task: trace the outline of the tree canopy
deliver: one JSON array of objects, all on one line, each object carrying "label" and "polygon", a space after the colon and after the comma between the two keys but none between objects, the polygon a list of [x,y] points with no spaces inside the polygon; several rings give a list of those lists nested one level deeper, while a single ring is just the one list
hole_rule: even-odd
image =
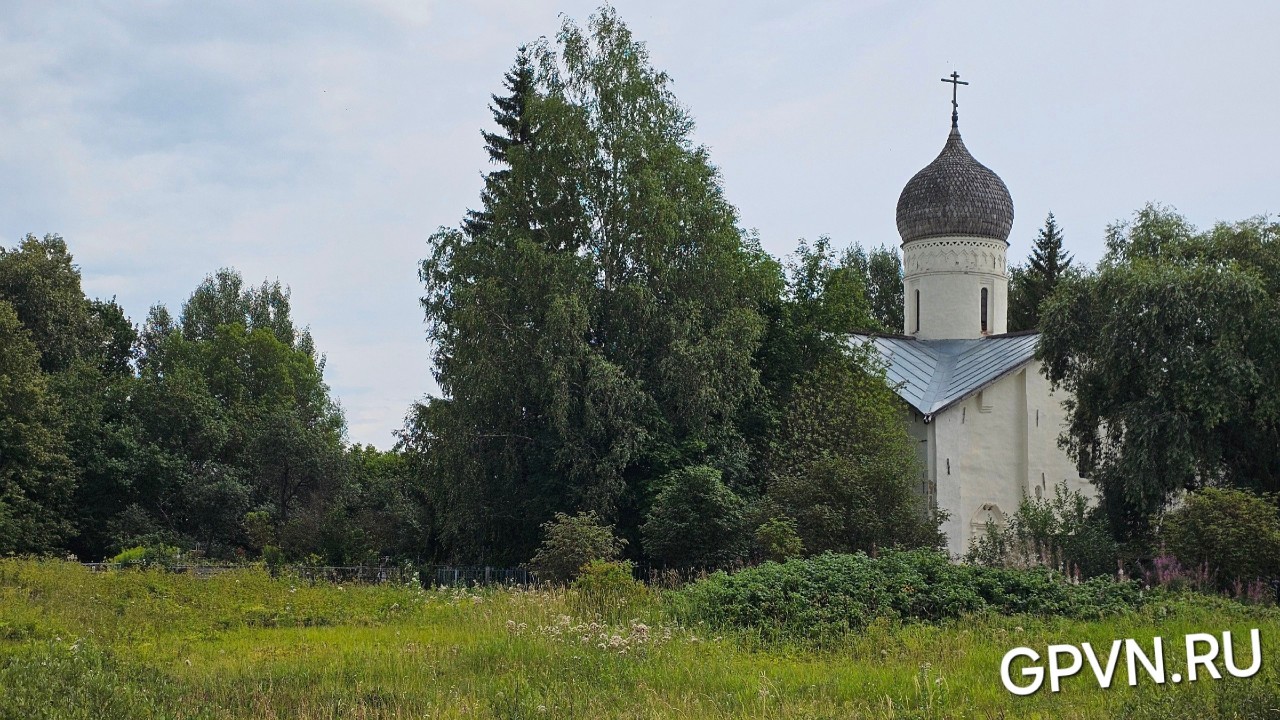
[{"label": "tree canopy", "polygon": [[418,409],[409,434],[450,485],[434,487],[443,531],[460,551],[525,559],[536,544],[539,526],[559,510],[592,511],[619,523],[624,536],[636,536],[647,481],[687,462],[710,462],[735,484],[749,474],[749,451],[734,421],[761,389],[753,357],[763,330],[754,276],[768,271],[767,257],[737,229],[735,212],[723,197],[717,171],[691,139],[692,121],[670,92],[668,77],[649,66],[647,52],[610,9],[604,9],[584,29],[566,20],[555,44],[541,43],[521,52],[506,81],[507,96],[495,98],[495,120],[502,132],[483,136],[498,169],[489,175],[481,205],[459,229],[442,229],[431,238],[431,255],[422,263],[426,310],[438,381],[448,397]]},{"label": "tree canopy", "polygon": [[1147,206],[1130,222],[1113,225],[1108,232],[1108,250],[1096,274],[1067,279],[1043,307],[1042,336],[1038,354],[1052,383],[1068,391],[1069,426],[1063,440],[1085,474],[1097,484],[1114,527],[1125,536],[1140,531],[1177,490],[1222,483],[1274,492],[1280,479],[1280,401],[1274,392],[1280,377],[1280,225],[1265,218],[1222,224],[1202,233],[1169,208]]},{"label": "tree canopy", "polygon": [[901,284],[896,252],[880,250],[839,259],[827,239],[802,244],[787,268],[762,251],[755,235],[740,229],[707,150],[692,141],[693,120],[672,94],[668,76],[650,65],[647,50],[607,6],[582,27],[567,19],[555,39],[522,48],[491,107],[497,130],[482,135],[495,169],[487,175],[479,209],[469,211],[459,228],[442,228],[432,236],[420,271],[426,290],[423,300],[436,374],[443,396],[416,406],[405,429],[406,447],[417,457],[443,543],[454,555],[491,560],[524,561],[538,544],[540,528],[557,513],[592,513],[616,527],[632,552],[674,562],[699,562],[673,528],[689,528],[694,511],[670,488],[696,480],[707,511],[729,523],[766,493],[776,452],[776,436],[796,381],[827,358],[845,356],[848,332],[885,326],[868,302],[868,279],[875,279],[877,311],[900,326]]}]

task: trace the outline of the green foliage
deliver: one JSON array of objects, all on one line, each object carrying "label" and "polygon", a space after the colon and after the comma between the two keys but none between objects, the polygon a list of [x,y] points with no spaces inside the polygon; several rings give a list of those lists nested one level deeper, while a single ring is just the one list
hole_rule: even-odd
[{"label": "green foliage", "polygon": [[700,620],[721,628],[750,628],[771,639],[795,639],[828,643],[867,626],[877,619],[935,621],[978,613],[1021,613],[1086,618],[1127,612],[1141,605],[1142,596],[1137,582],[1118,582],[1104,577],[1073,585],[1065,576],[1043,569],[1002,569],[952,564],[945,553],[917,549],[909,552],[887,551],[874,558],[861,554],[827,554],[803,560],[766,564],[731,574],[719,572],[682,590],[691,620]]},{"label": "green foliage", "polygon": [[154,545],[152,546],[137,546],[124,550],[110,559],[109,563],[130,567],[139,568],[154,565],[165,567],[176,565],[182,557],[180,548],[169,545]]},{"label": "green foliage", "polygon": [[583,566],[593,561],[613,561],[621,552],[627,541],[614,537],[612,526],[604,525],[594,512],[585,512],[571,516],[558,512],[553,519],[543,524],[543,543],[528,563],[544,582],[564,583],[574,578]]},{"label": "green foliage", "polygon": [[841,261],[841,266],[855,269],[861,277],[865,289],[871,316],[876,325],[860,329],[892,333],[904,332],[904,289],[902,264],[897,250],[891,247],[879,246],[867,253],[860,245],[847,250]]},{"label": "green foliage", "polygon": [[9,303],[0,298],[0,554],[44,552],[57,548],[70,532],[71,503],[75,477],[61,430],[61,420],[55,398],[49,395],[45,376],[40,372],[38,351]]},{"label": "green foliage", "polygon": [[1228,590],[1260,580],[1280,579],[1280,515],[1275,494],[1260,496],[1247,491],[1224,488],[1204,488],[1188,495],[1179,507],[1166,515],[1159,536],[1168,549],[1185,567],[1207,566],[1219,589]]},{"label": "green foliage", "polygon": [[272,543],[276,535],[274,526],[269,511],[263,510],[255,510],[245,514],[243,520],[247,537],[252,548],[264,548]]},{"label": "green foliage", "polygon": [[693,466],[674,471],[661,480],[660,489],[641,528],[645,552],[654,562],[677,568],[701,568],[722,567],[742,557],[744,549],[743,501],[724,484],[719,471],[707,466]]},{"label": "green foliage", "polygon": [[938,529],[941,517],[931,516],[916,488],[921,471],[903,422],[899,402],[880,375],[863,369],[856,357],[844,356],[820,365],[798,385],[783,423],[777,472],[768,491],[768,504],[795,520],[798,534],[809,553],[850,552],[878,547],[938,547],[943,541]]},{"label": "green foliage", "polygon": [[1032,252],[1026,264],[1010,267],[1008,311],[1008,330],[1012,332],[1037,328],[1040,320],[1040,307],[1064,278],[1076,276],[1079,270],[1073,266],[1073,258],[1063,250],[1063,234],[1052,213],[1049,213],[1033,244]]},{"label": "green foliage", "polygon": [[999,567],[1048,567],[1073,575],[1088,577],[1114,574],[1118,568],[1119,548],[1109,531],[1106,520],[1081,493],[1069,490],[1064,482],[1055,486],[1053,498],[1023,498],[1018,509],[1001,529],[989,524],[985,532],[972,541],[966,558],[968,562]]},{"label": "green foliage", "polygon": [[443,397],[416,408],[406,428],[406,448],[418,458],[436,527],[450,554],[501,562],[528,557],[538,543],[538,526],[560,510],[581,509],[617,523],[623,535],[636,539],[655,482],[675,468],[703,463],[720,469],[731,489],[752,483],[751,451],[739,422],[761,391],[754,357],[764,328],[757,308],[765,302],[771,262],[740,230],[706,150],[692,143],[692,121],[671,92],[669,77],[651,67],[646,49],[607,6],[582,27],[566,19],[554,44],[543,41],[520,53],[492,110],[500,131],[483,137],[498,168],[487,177],[481,208],[469,214],[461,229],[442,229],[430,238],[430,251],[420,268],[434,364]]},{"label": "green foliage", "polygon": [[[781,415],[789,402],[797,384],[822,364],[843,356],[848,334],[863,330],[880,329],[869,306],[864,278],[866,261],[860,248],[846,253],[844,259],[839,261],[828,237],[823,236],[811,245],[802,239],[785,265],[785,275],[776,291],[778,297],[765,308],[767,330],[759,352],[762,382],[769,394],[776,414]],[[761,443],[770,442],[777,429],[771,425],[762,430]]]},{"label": "green foliage", "polygon": [[[316,505],[331,505],[347,474],[343,446],[344,419],[323,380],[323,360],[316,357],[309,335],[291,324],[288,291],[275,282],[246,290],[238,273],[224,268],[205,280],[186,303],[176,323],[163,308],[152,308],[140,341],[145,350],[130,403],[139,441],[132,460],[139,468],[119,502],[135,507],[132,526],[182,537],[213,555],[229,555],[235,547],[264,545],[263,528],[244,521],[251,511],[267,512],[279,542],[286,527],[292,537],[311,538],[315,531],[305,523],[334,519],[315,512]],[[126,533],[114,539],[122,545],[139,539]]]},{"label": "green foliage", "polygon": [[10,249],[0,247],[0,299],[10,303],[40,353],[40,366],[44,372],[58,372],[68,369],[77,359],[87,359],[110,366],[118,366],[121,360],[128,360],[130,340],[127,320],[121,325],[121,316],[115,303],[91,303],[81,291],[81,275],[61,236],[50,234],[41,239],[29,233],[18,246]]},{"label": "green foliage", "polygon": [[[62,460],[37,451],[25,461],[45,463],[44,475],[32,469],[27,482],[37,483],[44,489],[23,491],[26,501],[10,496],[9,504],[56,503],[42,511],[44,530],[21,531],[27,551],[60,546],[82,551],[106,545],[105,526],[120,509],[121,487],[129,482],[129,460],[134,444],[125,410],[131,387],[135,330],[115,301],[88,300],[81,288],[81,277],[64,240],[55,234],[42,239],[29,235],[16,248],[0,248],[0,302],[11,308],[34,347],[43,398],[30,408],[7,417],[30,428],[30,415],[45,415],[44,427]],[[17,431],[11,442],[30,442],[21,438],[30,431]],[[26,382],[33,376],[24,372],[13,379]],[[6,413],[0,407],[0,425],[6,421]],[[53,477],[46,473],[57,464]],[[0,546],[15,546],[0,540]],[[17,352],[25,343],[9,350]]]},{"label": "green foliage", "polygon": [[1268,492],[1280,490],[1280,397],[1273,391],[1280,383],[1280,224],[1260,218],[1197,232],[1185,219],[1166,209],[1148,206],[1130,223],[1109,228],[1108,251],[1096,275],[1065,280],[1043,307],[1039,353],[1050,381],[1071,396],[1065,446],[1102,492],[1102,505],[1121,539],[1144,534],[1148,520],[1177,492],[1210,481]]},{"label": "green foliage", "polygon": [[754,539],[757,554],[766,561],[782,562],[799,557],[804,553],[804,544],[798,534],[795,520],[786,516],[772,518],[763,523],[756,529]]},{"label": "green foliage", "polygon": [[262,554],[264,563],[271,569],[276,570],[283,566],[285,560],[285,556],[282,550],[277,546],[268,544],[263,547]]},{"label": "green foliage", "polygon": [[626,561],[614,562],[603,560],[592,560],[581,567],[571,586],[575,594],[572,603],[578,614],[588,618],[597,617],[612,622],[623,622],[638,615],[653,602],[645,585],[634,578],[632,564]]},{"label": "green foliage", "polygon": [[[0,432],[0,552],[38,552],[61,548],[95,559],[129,547],[174,544],[227,558],[248,544],[255,553],[266,541],[261,522],[254,525],[255,539],[247,537],[246,512],[266,511],[273,542],[291,538],[315,545],[327,526],[360,535],[347,500],[362,494],[346,487],[350,477],[359,485],[368,475],[349,471],[356,462],[347,458],[343,445],[344,420],[323,381],[323,364],[307,331],[293,327],[288,290],[276,282],[246,288],[238,272],[224,268],[206,279],[192,294],[176,321],[164,307],[153,308],[139,335],[115,301],[90,300],[82,293],[80,274],[62,238],[50,234],[41,240],[29,235],[15,249],[0,248]],[[365,558],[374,551],[363,547],[349,552]]]}]

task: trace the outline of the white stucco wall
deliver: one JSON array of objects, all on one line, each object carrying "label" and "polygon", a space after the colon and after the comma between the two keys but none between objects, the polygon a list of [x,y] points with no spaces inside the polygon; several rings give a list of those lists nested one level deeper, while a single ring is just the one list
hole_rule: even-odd
[{"label": "white stucco wall", "polygon": [[1028,467],[1027,493],[1036,498],[1035,489],[1039,485],[1042,497],[1052,497],[1056,485],[1065,481],[1071,490],[1080,492],[1090,499],[1096,498],[1096,489],[1090,481],[1079,476],[1078,468],[1065,451],[1058,446],[1058,439],[1067,428],[1067,414],[1061,403],[1064,395],[1051,393],[1049,380],[1041,373],[1042,363],[1033,360],[1027,368],[1027,396],[1036,402],[1029,406],[1028,417],[1029,456],[1034,460]]},{"label": "white stucco wall", "polygon": [[1040,375],[1039,364],[1035,361],[936,415],[927,428],[927,473],[936,490],[937,506],[950,514],[943,527],[951,554],[962,555],[968,550],[970,539],[982,530],[988,517],[999,522],[1016,511],[1024,496],[1036,497],[1037,487],[1043,495],[1052,496],[1054,484],[1066,480],[1070,488],[1094,497],[1093,485],[1079,476],[1073,462],[1056,442],[1064,427],[1065,415],[1058,396],[1050,395],[1048,381]]},{"label": "white stucco wall", "polygon": [[[1008,280],[1006,259],[1008,242],[993,239],[953,236],[914,241],[903,244],[904,284],[904,333],[923,339],[956,338],[977,338],[983,335],[981,324],[981,289],[988,289],[988,322],[986,334],[1000,334],[1007,331]],[[916,303],[917,291],[919,299],[918,329]]]}]

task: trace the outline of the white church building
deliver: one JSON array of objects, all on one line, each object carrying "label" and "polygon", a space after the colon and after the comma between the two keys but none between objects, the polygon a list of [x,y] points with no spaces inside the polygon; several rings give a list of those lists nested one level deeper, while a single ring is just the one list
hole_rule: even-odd
[{"label": "white church building", "polygon": [[1034,356],[1038,335],[1034,332],[1007,333],[1008,278],[1006,257],[1014,214],[1010,193],[1000,177],[972,157],[960,137],[957,114],[953,109],[951,130],[941,154],[907,182],[897,203],[896,222],[902,240],[905,309],[903,335],[858,335],[855,341],[872,343],[885,365],[887,377],[905,404],[909,434],[917,443],[924,470],[921,489],[933,507],[947,512],[943,527],[950,553],[963,554],[989,521],[1002,526],[1025,497],[1050,497],[1060,482],[1093,498],[1093,487],[1057,443],[1066,419],[1061,394],[1054,395]]}]

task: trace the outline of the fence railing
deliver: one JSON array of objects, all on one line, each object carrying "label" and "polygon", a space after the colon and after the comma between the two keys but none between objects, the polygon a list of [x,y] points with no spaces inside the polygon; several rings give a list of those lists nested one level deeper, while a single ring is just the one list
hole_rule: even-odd
[{"label": "fence railing", "polygon": [[[403,565],[322,566],[284,565],[269,569],[275,574],[288,574],[309,582],[356,583],[372,584],[389,583],[406,584],[416,581],[425,587],[449,587],[498,585],[525,586],[538,584],[536,573],[524,568],[440,565]],[[144,566],[160,568],[170,572],[191,574],[200,577],[210,577],[246,566],[223,565],[117,563],[81,563],[93,571],[102,571]]]}]

